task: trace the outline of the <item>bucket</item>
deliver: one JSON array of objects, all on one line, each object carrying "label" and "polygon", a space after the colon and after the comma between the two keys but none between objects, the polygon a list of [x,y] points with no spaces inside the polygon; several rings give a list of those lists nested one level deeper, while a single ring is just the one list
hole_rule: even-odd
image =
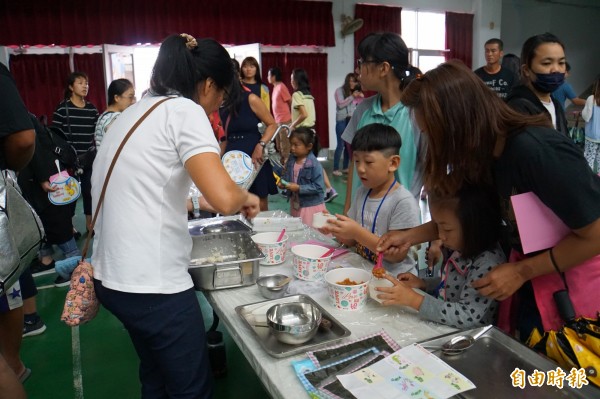
[{"label": "bucket", "polygon": [[[372,276],[372,272],[361,269],[355,268],[337,268],[326,273],[325,277],[328,287],[329,298],[332,305],[337,309],[353,311],[359,310],[366,305],[369,295],[369,291],[368,287]],[[339,284],[347,279],[357,283],[352,285]]]},{"label": "bucket", "polygon": [[292,249],[293,257],[293,273],[295,277],[302,280],[311,281],[322,280],[324,275],[327,271],[328,266],[331,260],[332,254],[326,257],[322,257],[322,255],[329,251],[329,248],[323,246],[310,244],[302,244],[294,246]]},{"label": "bucket", "polygon": [[257,244],[263,254],[265,254],[265,258],[259,263],[262,265],[276,265],[284,262],[287,249],[287,244],[288,236],[284,235],[281,241],[277,242],[280,232],[266,232],[264,233],[260,233],[252,236],[252,240]]}]

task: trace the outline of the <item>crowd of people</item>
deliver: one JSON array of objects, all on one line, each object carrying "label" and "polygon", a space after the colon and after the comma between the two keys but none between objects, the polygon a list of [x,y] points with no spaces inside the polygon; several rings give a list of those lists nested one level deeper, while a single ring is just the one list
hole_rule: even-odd
[{"label": "crowd of people", "polygon": [[[397,33],[370,33],[359,42],[357,65],[335,92],[336,145],[332,173],[336,178],[348,173],[344,210],[321,229],[374,263],[380,253],[392,287],[378,288],[383,305],[412,306],[424,318],[461,329],[494,323],[525,341],[533,330],[557,329],[562,322],[551,297],[564,278],[569,282],[570,297],[578,316],[595,317],[600,299],[595,288],[600,282],[600,115],[600,77],[594,82],[592,94],[585,100],[578,98],[565,80],[569,68],[564,44],[549,32],[526,39],[520,56],[504,54],[502,40],[494,38],[485,42],[485,66],[472,71],[459,61],[448,61],[425,73],[410,64],[408,47]],[[250,218],[268,208],[268,196],[282,192],[290,202],[290,213],[311,226],[313,213],[327,211],[324,204],[338,196],[318,158],[320,132],[314,131],[317,113],[306,70],[292,69],[289,93],[278,65],[268,69],[268,86],[262,82],[259,62],[247,56],[238,67],[220,43],[183,34],[168,36],[161,45],[147,93],[137,102],[133,84],[124,78],[113,81],[108,88],[108,108],[101,114],[86,98],[90,86],[85,72],[69,74],[63,98],[54,112],[51,130],[27,112],[8,70],[0,64],[1,103],[0,108],[0,169],[21,170],[19,179],[24,194],[42,220],[47,235],[37,260],[21,277],[22,298],[0,298],[0,397],[24,398],[21,384],[31,373],[19,359],[21,337],[43,333],[46,328],[35,307],[36,288],[30,273],[54,268],[54,245],[67,257],[81,256],[72,222],[76,204],[56,205],[47,196],[56,189],[52,176],[63,168],[79,179],[88,236],[96,235],[93,245],[94,285],[101,304],[124,324],[139,357],[142,397],[211,397],[212,386],[202,314],[187,270],[192,243],[187,228],[188,211],[200,207],[224,214],[242,213]],[[525,255],[510,196],[532,192],[569,227],[571,232],[550,248]],[[234,150],[245,152],[261,170],[248,191],[233,183],[221,162],[222,154]],[[584,151],[571,140],[564,108],[566,99],[581,107],[586,126]],[[409,254],[422,243],[429,243],[430,265],[442,258],[441,275],[419,279],[417,260]],[[278,135],[276,147],[282,163],[278,183],[264,152],[279,125],[289,125],[290,135]],[[68,165],[53,152],[57,133],[72,147],[77,166]],[[425,190],[432,221],[422,224],[418,199]],[[108,169],[116,155],[120,156],[100,206],[99,200]],[[202,202],[188,196],[192,184],[201,192]],[[133,127],[133,135],[121,152],[120,145]],[[68,284],[70,280],[57,278],[56,286]],[[363,90],[376,93],[366,98]]]}]

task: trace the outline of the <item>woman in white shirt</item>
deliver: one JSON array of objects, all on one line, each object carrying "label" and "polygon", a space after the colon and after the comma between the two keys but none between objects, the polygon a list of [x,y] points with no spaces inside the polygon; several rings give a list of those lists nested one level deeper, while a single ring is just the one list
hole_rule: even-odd
[{"label": "woman in white shirt", "polygon": [[203,318],[188,270],[192,241],[187,228],[186,198],[192,181],[200,190],[209,204],[219,213],[230,214],[241,211],[248,217],[254,217],[258,211],[258,198],[237,186],[231,179],[221,164],[219,148],[207,116],[221,105],[225,91],[239,87],[228,52],[213,39],[197,40],[186,34],[168,36],[162,44],[153,71],[150,90],[140,101],[126,109],[114,122],[108,135],[104,137],[95,162],[92,180],[94,210],[97,204],[107,171],[117,149],[128,131],[150,107],[166,97],[173,97],[156,108],[135,131],[121,152],[111,177],[97,220],[92,260],[95,274],[95,286],[100,302],[123,323],[129,334],[140,359],[139,373],[142,387],[142,398],[209,398],[212,394],[212,377],[208,361]]}]

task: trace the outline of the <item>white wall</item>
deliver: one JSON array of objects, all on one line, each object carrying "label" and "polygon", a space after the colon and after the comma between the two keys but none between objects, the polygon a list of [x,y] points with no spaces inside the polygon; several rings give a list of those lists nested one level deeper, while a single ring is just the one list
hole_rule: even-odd
[{"label": "white wall", "polygon": [[444,12],[448,11],[470,13],[474,13],[473,52],[473,68],[485,64],[483,48],[486,40],[495,37],[501,38],[505,44],[505,53],[513,53],[520,55],[521,46],[525,39],[533,35],[549,31],[555,34],[565,43],[568,59],[573,69],[569,80],[578,95],[587,88],[600,71],[600,0],[332,0],[333,4],[332,11],[334,23],[336,46],[324,49],[328,54],[328,77],[329,135],[331,148],[335,148],[335,103],[333,96],[335,89],[342,85],[345,75],[354,70],[354,44],[353,35],[342,38],[340,33],[341,25],[340,14],[354,16],[355,3],[365,3],[397,6],[407,9]]}]

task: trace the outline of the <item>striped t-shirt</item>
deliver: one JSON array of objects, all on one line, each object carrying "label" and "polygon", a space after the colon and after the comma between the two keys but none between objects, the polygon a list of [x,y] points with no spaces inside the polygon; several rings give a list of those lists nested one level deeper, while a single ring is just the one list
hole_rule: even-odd
[{"label": "striped t-shirt", "polygon": [[67,111],[64,101],[59,104],[53,115],[53,125],[61,129],[64,133],[68,140],[76,150],[78,154],[82,154],[88,151],[89,147],[94,146],[94,136],[96,123],[99,114],[95,106],[87,101],[83,108],[76,107],[69,99],[66,103],[69,117],[67,121]]}]

